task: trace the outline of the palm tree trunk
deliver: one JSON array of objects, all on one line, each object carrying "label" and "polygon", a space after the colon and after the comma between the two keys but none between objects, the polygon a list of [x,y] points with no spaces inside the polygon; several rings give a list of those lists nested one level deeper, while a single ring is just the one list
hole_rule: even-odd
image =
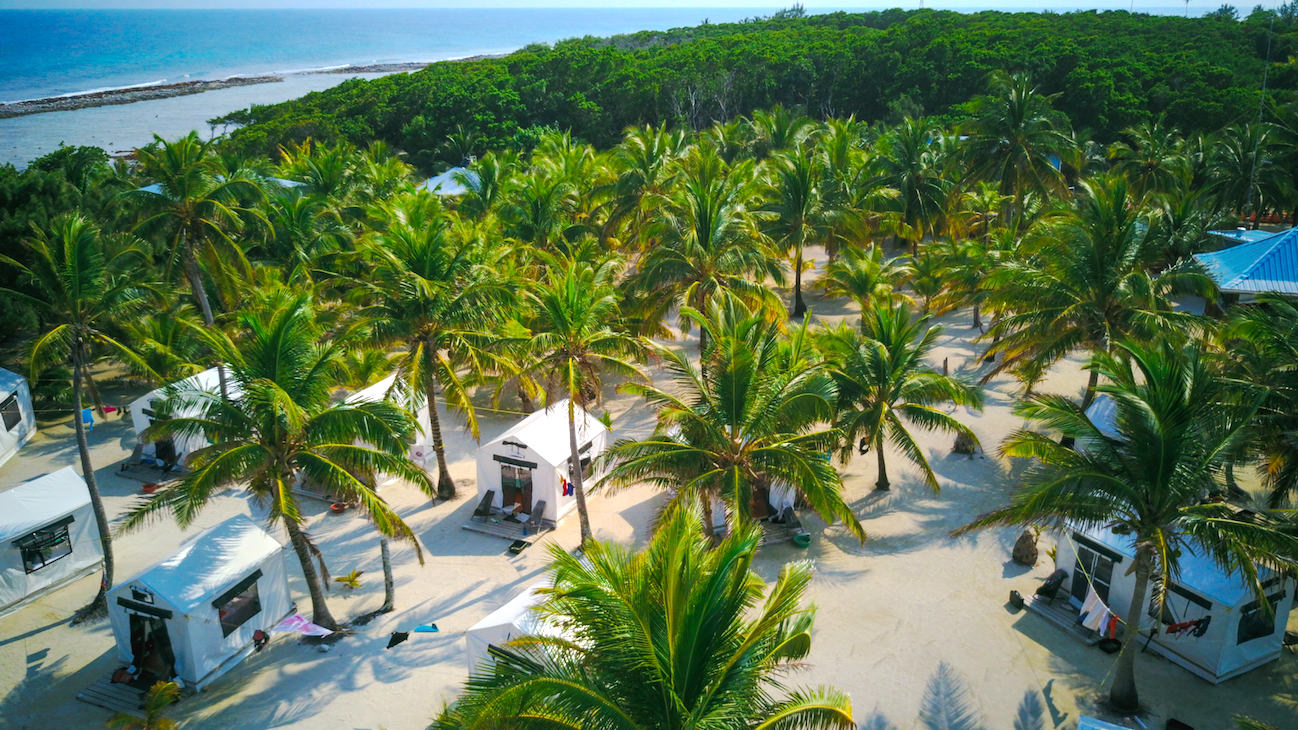
[{"label": "palm tree trunk", "polygon": [[570,474],[577,502],[580,523],[581,539],[580,545],[583,549],[592,538],[592,534],[584,490],[584,479],[575,427],[575,394],[570,394],[568,406],[569,435],[571,456],[570,457]]},{"label": "palm tree trunk", "polygon": [[890,489],[890,483],[887,476],[883,442],[881,438],[876,445],[878,468],[878,476],[876,484],[876,490],[887,491]]},{"label": "palm tree trunk", "polygon": [[386,613],[394,610],[395,593],[394,578],[392,570],[389,542],[386,537],[380,536],[380,545],[381,559],[384,581],[384,603],[377,612]]},{"label": "palm tree trunk", "polygon": [[284,523],[294,550],[299,560],[303,575],[308,587],[312,608],[312,622],[329,630],[337,630],[339,627],[326,602],[319,574],[316,570],[310,546],[298,523],[291,519],[285,519]]},{"label": "palm tree trunk", "polygon": [[704,532],[710,540],[714,538],[715,534],[715,524],[712,503],[712,498],[710,494],[704,494],[700,496],[704,523]]},{"label": "palm tree trunk", "polygon": [[87,436],[82,417],[82,385],[85,355],[83,346],[79,339],[73,344],[73,395],[74,401],[73,420],[83,477],[90,497],[98,531],[103,555],[103,571],[99,589],[93,601],[77,612],[74,622],[78,623],[85,620],[105,616],[107,611],[106,591],[113,586],[114,562],[110,528],[102,498],[98,489],[93,466],[91,462]]},{"label": "palm tree trunk", "polygon": [[[206,327],[210,330],[215,331],[214,315],[206,291],[197,259],[191,243],[186,239],[182,244],[182,256],[185,273],[191,287],[192,293],[198,304]],[[218,363],[217,367],[220,392],[223,400],[229,400],[226,372],[223,363]]]},{"label": "palm tree trunk", "polygon": [[796,251],[795,262],[794,302],[792,316],[795,318],[802,318],[806,310],[806,306],[803,299],[802,286],[803,247],[799,244]]},{"label": "palm tree trunk", "polygon": [[975,302],[973,309],[973,327],[977,328],[981,333],[983,330],[983,325],[981,317],[980,302]]},{"label": "palm tree trunk", "polygon": [[448,469],[443,438],[440,426],[440,419],[437,412],[436,383],[431,375],[434,371],[432,359],[436,356],[431,342],[426,342],[429,371],[430,375],[426,383],[425,391],[429,414],[430,432],[438,465],[437,497],[446,501],[455,497],[455,486]]},{"label": "palm tree trunk", "polygon": [[1114,709],[1124,713],[1133,712],[1139,709],[1138,693],[1135,681],[1134,664],[1137,651],[1137,640],[1140,634],[1139,626],[1143,616],[1151,570],[1147,554],[1143,550],[1135,557],[1135,587],[1126,616],[1126,625],[1122,648],[1118,658],[1112,688],[1111,686],[1109,702]]},{"label": "palm tree trunk", "polygon": [[1095,399],[1096,395],[1096,388],[1098,384],[1098,379],[1099,375],[1098,370],[1092,369],[1088,378],[1088,382],[1083,397],[1081,407],[1084,412],[1090,406]]}]

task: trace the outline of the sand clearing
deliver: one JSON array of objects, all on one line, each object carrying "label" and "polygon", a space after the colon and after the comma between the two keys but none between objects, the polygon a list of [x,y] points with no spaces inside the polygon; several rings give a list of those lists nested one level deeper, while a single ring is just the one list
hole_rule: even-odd
[{"label": "sand clearing", "polygon": [[[1074,728],[1079,714],[1097,714],[1113,659],[1033,614],[1006,608],[1011,588],[1027,593],[1052,569],[1044,536],[1039,564],[1030,570],[1008,560],[1018,530],[997,530],[953,540],[947,532],[1006,500],[1012,466],[981,454],[972,459],[950,454],[951,437],[926,435],[920,438],[942,483],[941,495],[933,495],[895,453],[890,455],[891,493],[874,492],[875,457],[858,458],[843,468],[848,497],[871,537],[862,547],[840,526],[827,528],[812,515],[804,520],[815,539],[806,551],[784,544],[762,548],[755,568],[770,581],[788,559],[811,559],[817,570],[809,595],[818,607],[813,652],[797,684],[831,684],[851,694],[862,728],[914,727],[929,677],[945,662],[959,674],[988,728],[1008,728],[1026,690],[1043,692],[1053,727]],[[184,700],[171,711],[189,727],[421,728],[456,694],[466,677],[462,632],[544,573],[549,543],[572,550],[579,540],[575,516],[518,557],[508,556],[504,540],[461,530],[476,504],[474,441],[443,413],[452,473],[460,487],[455,501],[434,505],[408,485],[394,484],[382,490],[419,536],[427,563],[420,568],[410,546],[394,544],[398,608],[323,653],[284,634],[200,694]],[[99,727],[109,713],[74,700],[76,693],[119,666],[107,621],[74,628],[67,623],[73,611],[92,597],[98,578],[90,576],[0,619],[0,725],[20,728]],[[1287,653],[1278,661],[1216,687],[1150,653],[1138,658],[1138,678],[1150,728],[1174,715],[1200,728],[1227,728],[1233,714],[1244,712],[1282,727],[1294,727],[1298,713],[1298,656]],[[336,575],[363,569],[361,589],[334,589],[329,601],[340,620],[376,608],[383,598],[377,536],[361,516],[328,514],[327,506],[308,501],[309,525]],[[171,552],[184,539],[236,513],[256,513],[234,490],[216,500],[188,532],[165,520],[116,541],[118,582]],[[661,497],[643,486],[591,499],[591,521],[599,539],[643,543]],[[113,474],[134,443],[128,422],[110,419],[92,433],[93,454],[111,518],[122,514],[138,494],[139,484]],[[8,485],[76,462],[70,426],[48,426],[0,472],[0,484]],[[990,450],[1022,422],[1009,411],[1020,385],[1006,376],[989,383],[986,411],[967,421]],[[970,312],[948,314],[934,366],[946,358],[955,373],[975,368]],[[606,390],[616,439],[651,431],[653,415],[639,400]],[[1056,367],[1037,390],[1077,395],[1086,382],[1077,358]],[[391,650],[384,650],[389,632],[436,621],[442,633],[417,635]],[[852,313],[848,306],[811,295],[812,314],[831,321]],[[482,412],[482,438],[503,432],[518,416]],[[309,603],[300,578],[291,586],[304,613]]]}]

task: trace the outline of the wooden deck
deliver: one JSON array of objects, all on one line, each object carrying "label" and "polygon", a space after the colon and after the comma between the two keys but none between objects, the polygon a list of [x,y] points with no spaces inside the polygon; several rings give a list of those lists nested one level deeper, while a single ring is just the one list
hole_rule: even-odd
[{"label": "wooden deck", "polygon": [[178,479],[187,474],[187,470],[177,467],[169,471],[164,471],[158,467],[137,462],[133,463],[128,462],[122,464],[117,475],[124,478],[138,481],[144,483],[153,483],[164,484]]},{"label": "wooden deck", "polygon": [[512,541],[520,540],[530,544],[543,534],[555,528],[549,521],[543,521],[539,531],[525,526],[524,523],[504,519],[501,513],[496,512],[485,521],[474,517],[462,525],[463,529]]},{"label": "wooden deck", "polygon": [[121,712],[137,716],[142,716],[142,709],[145,691],[127,684],[111,682],[111,675],[106,675],[98,681],[77,694],[76,699],[86,703],[116,712]]},{"label": "wooden deck", "polygon": [[1062,596],[1052,601],[1034,595],[1024,597],[1027,609],[1043,617],[1061,627],[1088,646],[1098,643],[1101,637],[1095,632],[1083,627],[1078,620],[1079,612],[1077,608],[1073,607],[1067,598]]}]

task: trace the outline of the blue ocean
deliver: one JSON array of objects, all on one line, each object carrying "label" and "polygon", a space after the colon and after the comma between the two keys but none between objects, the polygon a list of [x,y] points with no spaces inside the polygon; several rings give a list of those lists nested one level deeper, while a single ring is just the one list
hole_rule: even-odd
[{"label": "blue ocean", "polygon": [[534,42],[551,42],[566,38],[695,25],[704,20],[731,21],[772,11],[739,8],[512,9],[160,10],[51,11],[39,10],[0,10],[0,102],[135,85],[267,73],[286,73],[339,65],[436,60],[510,51]]}]

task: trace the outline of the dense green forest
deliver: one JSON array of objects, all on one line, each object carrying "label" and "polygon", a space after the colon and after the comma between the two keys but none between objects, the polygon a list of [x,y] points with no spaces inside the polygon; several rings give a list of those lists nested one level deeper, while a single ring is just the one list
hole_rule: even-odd
[{"label": "dense green forest", "polygon": [[[1269,101],[1292,102],[1298,83],[1298,27],[1292,2],[1275,13],[1256,12],[1239,22],[1222,13],[1196,19],[1115,12],[1051,14],[986,12],[970,14],[929,10],[791,16],[606,38],[584,38],[526,48],[502,58],[436,63],[421,72],[347,83],[299,100],[232,113],[221,120],[249,125],[232,134],[232,144],[246,152],[274,153],[278,145],[308,138],[365,144],[378,138],[410,154],[412,163],[427,171],[474,151],[535,143],[536,127],[555,127],[602,148],[616,143],[627,126],[666,122],[696,129],[776,105],[799,109],[816,118],[856,116],[861,121],[898,121],[904,116],[935,115],[951,123],[969,117],[968,100],[985,90],[991,71],[1027,72],[1046,94],[1060,93],[1055,107],[1100,142],[1112,142],[1121,129],[1157,117],[1185,131],[1207,131],[1256,116],[1266,57],[1271,59]],[[459,144],[444,143],[454,133]]]}]

